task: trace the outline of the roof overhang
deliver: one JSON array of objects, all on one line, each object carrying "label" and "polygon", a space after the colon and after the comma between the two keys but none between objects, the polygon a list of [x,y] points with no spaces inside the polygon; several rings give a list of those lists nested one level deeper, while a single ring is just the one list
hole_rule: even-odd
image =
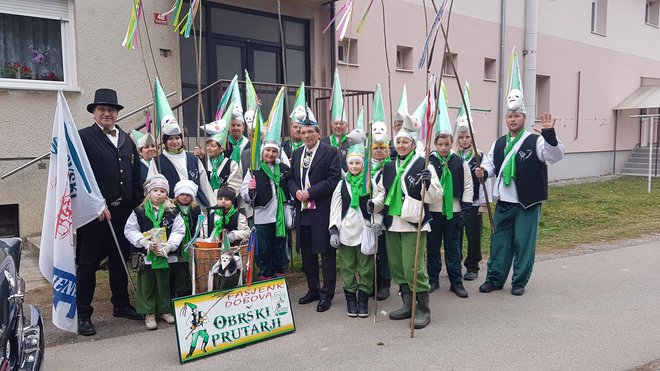
[{"label": "roof overhang", "polygon": [[660,79],[642,77],[642,85],[614,108],[614,110],[639,109],[657,108],[660,107]]}]

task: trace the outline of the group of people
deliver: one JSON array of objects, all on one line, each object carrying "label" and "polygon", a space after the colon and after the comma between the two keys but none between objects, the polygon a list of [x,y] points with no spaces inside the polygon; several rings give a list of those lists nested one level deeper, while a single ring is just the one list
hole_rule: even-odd
[{"label": "group of people", "polygon": [[[514,86],[508,98],[507,131],[485,154],[474,147],[468,88],[454,128],[449,118],[446,98],[442,93],[437,102],[434,131],[425,134],[430,137],[428,150],[420,133],[428,107],[426,99],[409,114],[405,88],[393,122],[394,133],[389,134],[379,85],[375,93],[367,132],[362,112],[349,133],[339,77],[335,70],[332,99],[331,136],[322,139],[320,127],[305,101],[304,86],[299,90],[290,120],[290,138],[282,143],[282,119],[273,119],[255,139],[256,106],[249,101],[244,113],[237,86],[230,87],[230,103],[221,118],[203,127],[209,134],[204,147],[186,153],[181,129],[167,103],[157,108],[161,132],[162,153],[157,154],[155,138],[134,132],[135,145],[115,123],[120,106],[115,91],[100,88],[88,110],[94,114],[95,124],[79,132],[108,208],[96,221],[78,229],[78,314],[80,335],[94,335],[91,301],[95,289],[94,274],[103,258],[108,255],[114,316],[145,320],[148,329],[156,329],[158,319],[173,323],[169,298],[192,293],[188,246],[196,231],[198,220],[203,220],[202,237],[240,244],[254,227],[258,243],[256,262],[261,280],[285,276],[292,243],[300,253],[308,289],[298,304],[316,303],[317,312],[328,311],[334,298],[338,263],[349,317],[369,317],[368,298],[388,299],[391,280],[397,285],[403,306],[388,313],[393,321],[411,318],[416,297],[414,328],[424,328],[431,320],[429,294],[439,288],[442,247],[451,291],[461,298],[469,297],[462,280],[477,280],[481,258],[482,217],[490,194],[496,200],[487,275],[479,290],[485,292],[502,289],[513,264],[512,295],[523,295],[532,272],[541,204],[547,197],[547,165],[562,159],[563,148],[554,131],[555,118],[548,114],[541,115],[541,128],[525,129],[526,116],[521,88]],[[111,218],[124,255],[137,251],[143,254],[144,267],[138,274],[136,311],[128,301],[126,273],[104,219]],[[250,155],[253,140],[261,142],[258,166]],[[462,257],[463,235],[467,236],[467,257]]]}]

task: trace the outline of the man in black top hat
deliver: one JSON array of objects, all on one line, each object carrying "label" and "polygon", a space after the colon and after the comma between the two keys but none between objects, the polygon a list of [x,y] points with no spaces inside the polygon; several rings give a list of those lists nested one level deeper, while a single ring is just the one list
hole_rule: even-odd
[{"label": "man in black top hat", "polygon": [[143,197],[139,156],[135,144],[123,130],[115,125],[119,111],[124,107],[117,102],[117,93],[111,89],[98,89],[95,94],[94,102],[87,105],[87,110],[94,115],[95,124],[78,131],[101,193],[105,199],[107,206],[99,218],[77,229],[77,250],[76,254],[77,272],[78,333],[87,336],[94,335],[96,331],[91,319],[93,309],[91,305],[96,285],[96,273],[102,260],[108,257],[109,281],[112,294],[113,316],[134,319],[143,319],[130,304],[128,293],[128,278],[116,245],[106,219],[111,221],[125,259],[129,256],[130,246],[123,233],[124,226],[133,209],[140,203]]}]

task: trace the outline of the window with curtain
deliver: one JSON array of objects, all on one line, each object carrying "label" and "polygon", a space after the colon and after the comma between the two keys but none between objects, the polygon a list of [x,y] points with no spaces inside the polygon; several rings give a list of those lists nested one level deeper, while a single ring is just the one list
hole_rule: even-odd
[{"label": "window with curtain", "polygon": [[0,77],[12,79],[56,81],[64,81],[64,73],[61,28],[61,22],[57,20],[0,13],[0,67]]}]

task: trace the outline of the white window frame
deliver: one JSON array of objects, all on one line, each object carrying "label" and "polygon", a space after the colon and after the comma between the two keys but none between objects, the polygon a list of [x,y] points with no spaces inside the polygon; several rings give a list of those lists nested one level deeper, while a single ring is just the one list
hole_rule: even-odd
[{"label": "white window frame", "polygon": [[[60,19],[62,46],[63,69],[64,81],[55,81],[35,80],[4,78],[0,78],[0,90],[23,90],[46,91],[56,91],[60,90],[69,91],[81,91],[78,83],[75,50],[75,34],[73,0],[67,0],[68,14],[68,20]],[[14,10],[8,11],[2,10],[0,13],[38,18],[52,19],[53,18],[40,17],[32,12],[22,12]]]}]

